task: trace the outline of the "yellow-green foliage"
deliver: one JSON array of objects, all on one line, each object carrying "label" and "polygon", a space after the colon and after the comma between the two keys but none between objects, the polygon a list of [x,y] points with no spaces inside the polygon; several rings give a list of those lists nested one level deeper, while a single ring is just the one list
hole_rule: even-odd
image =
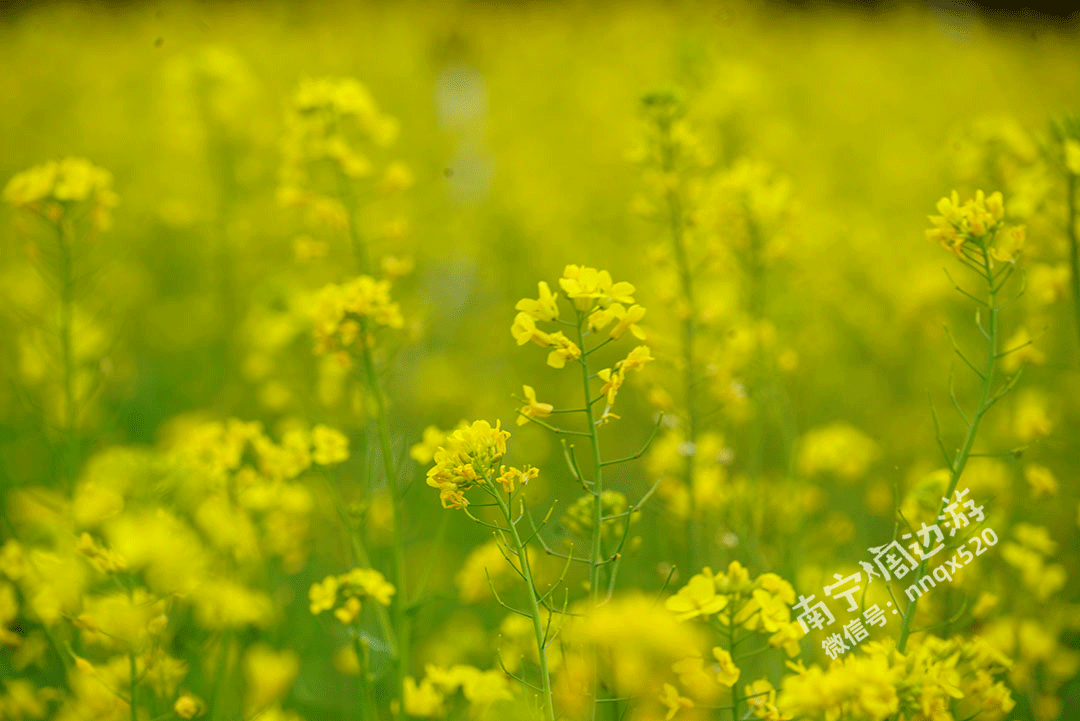
[{"label": "yellow-green foliage", "polygon": [[1078,38],[1075,26],[985,17],[966,6],[849,11],[732,3],[280,3],[36,4],[0,10],[0,720],[80,721],[402,719],[966,721],[1073,719],[1080,707],[1078,584],[1080,361]]}]

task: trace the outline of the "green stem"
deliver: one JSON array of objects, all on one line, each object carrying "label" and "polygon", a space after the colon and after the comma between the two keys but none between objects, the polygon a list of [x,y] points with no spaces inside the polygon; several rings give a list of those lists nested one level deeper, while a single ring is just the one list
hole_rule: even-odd
[{"label": "green stem", "polygon": [[361,329],[363,350],[362,355],[369,390],[374,400],[376,411],[376,422],[392,509],[393,537],[397,589],[393,605],[394,623],[397,640],[397,652],[396,657],[398,670],[397,691],[402,715],[404,719],[404,679],[409,673],[409,633],[407,612],[408,607],[404,537],[396,464],[390,438],[385,402],[378,381],[374,359],[368,337],[367,324],[361,321]]},{"label": "green stem", "polygon": [[[581,366],[584,404],[593,458],[593,480],[591,492],[593,496],[593,517],[590,554],[589,588],[591,605],[595,607],[598,601],[600,586],[600,572],[602,564],[601,532],[602,528],[602,495],[603,491],[602,464],[598,434],[591,402],[590,373],[585,345],[584,329],[585,313],[577,311],[577,329],[578,343],[582,353],[579,361]],[[593,702],[590,706],[590,718],[595,720],[596,708],[599,699],[599,679],[594,673],[593,684]],[[594,659],[594,663],[598,664],[598,659]]]},{"label": "green stem", "polygon": [[1069,172],[1067,190],[1068,223],[1067,232],[1070,244],[1071,282],[1072,297],[1078,334],[1080,334],[1080,240],[1077,235],[1076,224],[1077,220],[1076,209],[1076,194],[1077,176]]},{"label": "green stem", "polygon": [[138,721],[136,690],[138,681],[137,676],[136,658],[133,650],[129,655],[130,685],[130,715],[131,721]]},{"label": "green stem", "polygon": [[361,274],[370,274],[370,261],[367,246],[360,225],[356,210],[357,201],[356,194],[349,179],[339,167],[335,166],[339,185],[340,196],[346,208],[348,221],[347,227],[349,239]]},{"label": "green stem", "polygon": [[360,679],[364,713],[360,717],[374,721],[378,720],[374,694],[374,677],[371,671],[371,658],[370,649],[367,641],[359,636],[359,628],[357,628],[358,635],[354,639],[354,643],[360,665]]},{"label": "green stem", "polygon": [[[729,653],[732,657],[734,662],[734,655],[736,646],[734,617],[735,615],[732,603],[729,603],[728,633]],[[731,686],[732,702],[732,717],[733,721],[737,721],[739,714],[740,699],[738,693],[738,681]]]},{"label": "green stem", "polygon": [[[994,284],[988,248],[981,245],[983,270],[988,286],[988,303],[987,352],[982,377],[979,399],[961,448],[954,457],[950,471],[950,480],[936,516],[942,515],[952,496],[969,459],[981,421],[992,404],[993,385],[998,357],[999,334],[998,325],[998,316],[1000,309],[997,303],[997,293],[1002,289]],[[897,649],[903,654],[911,632],[911,628],[920,596],[916,596],[905,609]],[[929,559],[924,557],[917,568],[914,583],[918,584],[925,575]]]},{"label": "green stem", "polygon": [[57,225],[58,241],[60,256],[60,337],[62,360],[64,417],[63,424],[64,446],[64,482],[70,485],[74,483],[77,472],[78,460],[78,451],[76,433],[76,403],[74,387],[75,365],[73,343],[73,312],[74,298],[73,259],[70,232],[62,218]]},{"label": "green stem", "polygon": [[505,518],[515,545],[515,549],[524,579],[528,587],[527,592],[530,610],[537,647],[541,679],[542,700],[545,721],[554,721],[555,717],[550,677],[546,652],[546,636],[537,597],[538,595],[528,558],[527,547],[521,540],[508,503],[502,497],[497,488],[493,488],[492,492]]},{"label": "green stem", "polygon": [[[681,349],[686,416],[687,421],[686,438],[688,452],[684,454],[684,477],[688,493],[688,501],[686,525],[687,569],[697,568],[695,556],[699,545],[694,479],[694,466],[698,429],[694,387],[696,374],[695,351],[695,331],[697,323],[697,310],[693,285],[693,280],[684,234],[684,215],[679,196],[672,188],[666,195],[669,219],[669,226],[686,316],[682,321]],[[674,171],[674,147],[670,137],[670,125],[664,125],[665,141],[662,167],[667,174]]]},{"label": "green stem", "polygon": [[[327,479],[333,501],[337,511],[345,527],[349,538],[353,556],[358,564],[369,569],[373,566],[360,530],[354,527],[350,519],[343,499],[333,481]],[[392,655],[397,658],[397,639],[386,608],[381,604],[370,604],[375,610],[376,618],[385,636]]]}]

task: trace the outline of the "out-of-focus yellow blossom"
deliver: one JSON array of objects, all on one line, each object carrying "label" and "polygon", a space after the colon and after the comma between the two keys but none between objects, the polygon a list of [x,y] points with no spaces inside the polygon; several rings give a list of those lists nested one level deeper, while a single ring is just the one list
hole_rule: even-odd
[{"label": "out-of-focus yellow blossom", "polygon": [[8,539],[0,548],[0,573],[2,573],[11,580],[16,581],[20,580],[23,576],[25,572],[25,555],[22,545],[17,541],[13,539]]},{"label": "out-of-focus yellow blossom", "polygon": [[313,584],[309,589],[308,595],[310,602],[309,609],[312,614],[318,614],[324,611],[333,608],[337,601],[337,592],[338,584],[337,577],[333,576],[327,576],[323,581]]},{"label": "out-of-focus yellow blossom", "polygon": [[317,353],[325,353],[352,348],[354,344],[370,345],[376,327],[403,328],[404,321],[397,303],[390,300],[390,281],[374,279],[370,276],[363,275],[343,285],[331,284],[324,287],[319,295],[315,311],[314,328]]},{"label": "out-of-focus yellow blossom", "polygon": [[431,462],[437,450],[445,441],[447,434],[435,426],[429,426],[423,430],[422,441],[410,447],[410,457],[421,465],[425,465]]},{"label": "out-of-focus yellow blossom", "polygon": [[429,663],[425,668],[425,678],[420,684],[421,689],[426,684],[431,684],[431,691],[428,695],[430,699],[434,694],[441,694],[444,700],[455,693],[460,689],[465,698],[469,703],[472,714],[481,715],[497,702],[513,700],[513,696],[505,675],[499,671],[492,670],[484,671],[472,666],[457,664],[446,669]]},{"label": "out-of-focus yellow blossom", "polygon": [[[516,570],[520,561],[512,554],[507,558],[493,539],[472,549],[455,576],[455,581],[461,601],[468,604],[476,604],[492,598],[491,585],[498,592],[505,590],[519,577]],[[528,554],[529,565],[534,567],[538,558],[534,549],[529,547]]]},{"label": "out-of-focus yellow blossom", "polygon": [[107,573],[115,573],[127,569],[127,561],[120,555],[111,551],[100,544],[88,533],[84,532],[80,536],[76,544],[76,550],[83,555],[100,571]]},{"label": "out-of-focus yellow blossom", "polygon": [[278,651],[265,644],[256,644],[246,650],[243,657],[243,672],[245,683],[245,713],[252,714],[261,711],[282,700],[291,688],[299,672],[299,658],[296,653],[288,650]]},{"label": "out-of-focus yellow blossom", "polygon": [[1029,364],[1038,366],[1044,364],[1046,359],[1045,353],[1035,346],[1032,338],[1026,329],[1021,328],[1003,344],[1002,352],[1006,354],[1001,359],[1001,369],[1007,373],[1015,373],[1022,365]]},{"label": "out-of-focus yellow blossom", "polygon": [[[641,514],[635,513],[625,516],[628,505],[625,495],[617,490],[605,489],[601,495],[601,516],[607,520],[602,521],[601,538],[605,540],[612,537],[617,539],[623,535],[627,518],[632,523],[637,523]],[[561,519],[562,524],[572,532],[583,538],[589,538],[594,520],[594,496],[584,495],[578,498],[564,513]]]},{"label": "out-of-focus yellow blossom", "polygon": [[341,623],[348,625],[354,622],[361,609],[363,600],[370,598],[384,606],[389,606],[396,589],[379,571],[367,568],[356,568],[337,576],[327,576],[323,581],[312,584],[308,591],[310,612],[316,615],[328,610],[334,609],[334,615]]},{"label": "out-of-focus yellow blossom", "polygon": [[[356,80],[348,78],[321,78],[302,80],[286,116],[286,130],[283,142],[284,159],[280,171],[279,199],[283,204],[307,206],[315,214],[352,197],[355,188],[343,189],[344,184],[371,178],[375,174],[373,152],[391,144],[397,135],[397,122],[380,111],[366,88]],[[412,176],[403,164],[395,160],[388,165],[378,186],[384,192],[394,192],[409,186]],[[330,164],[332,171],[329,178],[325,177],[325,164]]]},{"label": "out-of-focus yellow blossom", "polygon": [[538,402],[535,390],[531,385],[523,385],[523,391],[526,404],[519,409],[519,415],[517,421],[518,426],[528,423],[530,418],[541,418],[550,416],[555,407],[551,404]]},{"label": "out-of-focus yellow blossom", "polygon": [[18,208],[26,209],[39,214],[55,223],[66,213],[73,212],[76,205],[84,203],[88,204],[92,227],[99,230],[108,227],[110,210],[117,204],[117,197],[112,188],[113,181],[110,173],[81,158],[66,158],[59,161],[51,161],[22,172],[11,178],[5,187],[2,196],[4,201]]},{"label": "out-of-focus yellow blossom", "polygon": [[[604,662],[603,677],[610,680],[615,693],[657,698],[662,691],[662,683],[669,681],[672,664],[694,655],[701,655],[705,648],[699,629],[695,625],[680,622],[675,614],[656,604],[654,599],[638,592],[616,597],[592,609],[580,609],[584,616],[569,621],[564,632],[570,652],[560,673],[572,676],[580,654],[599,653]],[[562,692],[568,692],[570,688],[564,687]]]},{"label": "out-of-focus yellow blossom", "polygon": [[1049,436],[1053,428],[1053,423],[1050,417],[1047,398],[1041,391],[1034,389],[1025,389],[1017,398],[1015,404],[1013,422],[1014,431],[1020,440],[1026,442],[1039,438]]},{"label": "out-of-focus yellow blossom", "polygon": [[18,635],[8,628],[17,617],[19,609],[14,586],[4,581],[0,586],[0,646],[16,647],[20,645],[22,638]]},{"label": "out-of-focus yellow blossom", "polygon": [[1057,544],[1051,538],[1045,527],[1018,522],[1013,529],[1013,535],[1016,540],[1003,542],[1001,548],[1002,558],[1021,573],[1026,588],[1033,592],[1038,599],[1044,600],[1062,588],[1067,580],[1064,566],[1056,563],[1048,563],[1048,559],[1057,551]]},{"label": "out-of-focus yellow blossom", "polygon": [[463,493],[477,484],[488,482],[499,469],[498,462],[506,453],[506,442],[510,436],[510,432],[502,430],[499,422],[493,427],[487,421],[479,420],[466,427],[457,429],[446,438],[445,444],[438,449],[434,456],[435,465],[427,471],[427,485],[440,490],[440,498],[444,508],[462,508],[469,504]]},{"label": "out-of-focus yellow blossom", "polygon": [[74,622],[82,631],[84,641],[110,649],[132,652],[141,650],[164,630],[167,620],[165,616],[165,601],[154,598],[143,589],[137,589],[131,593],[120,592],[86,599],[83,611]]},{"label": "out-of-focus yellow blossom", "polygon": [[439,692],[430,678],[424,678],[418,685],[414,678],[410,676],[405,679],[404,686],[404,703],[407,716],[422,718],[439,718],[445,715],[444,700],[443,694]]},{"label": "out-of-focus yellow blossom", "polygon": [[1059,485],[1057,478],[1051,470],[1045,466],[1038,464],[1026,464],[1023,470],[1024,477],[1028,484],[1033,494],[1036,498],[1046,495],[1052,496],[1057,494]]},{"label": "out-of-focus yellow blossom", "polygon": [[856,480],[864,475],[880,454],[878,444],[857,428],[844,423],[836,423],[808,431],[801,441],[798,459],[800,471],[809,476],[821,474],[829,474],[847,482]]},{"label": "out-of-focus yellow blossom", "polygon": [[206,705],[200,698],[189,693],[183,693],[175,702],[173,708],[176,714],[184,719],[192,719],[205,713],[206,709]]},{"label": "out-of-focus yellow blossom", "polygon": [[312,458],[318,465],[332,465],[347,460],[349,453],[348,438],[342,432],[319,423],[312,430],[311,436],[313,447]]},{"label": "out-of-focus yellow blossom", "polygon": [[784,712],[812,719],[851,717],[882,721],[898,712],[907,717],[948,718],[950,709],[956,708],[965,719],[975,711],[997,707],[1011,708],[1011,700],[1002,696],[1003,687],[993,682],[992,675],[1002,671],[1009,662],[980,641],[966,642],[958,638],[948,640],[930,636],[910,645],[906,654],[899,653],[891,643],[868,642],[832,663],[827,670],[813,666],[785,679],[778,704]]}]

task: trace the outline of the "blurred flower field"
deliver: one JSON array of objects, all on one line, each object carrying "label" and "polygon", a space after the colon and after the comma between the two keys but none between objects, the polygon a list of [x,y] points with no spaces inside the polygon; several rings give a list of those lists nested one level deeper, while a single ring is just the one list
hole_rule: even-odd
[{"label": "blurred flower field", "polygon": [[0,720],[281,721],[424,719],[946,721],[1080,719],[1080,224],[1080,39],[1074,24],[990,15],[959,4],[854,10],[721,3],[28,3],[0,10]]}]

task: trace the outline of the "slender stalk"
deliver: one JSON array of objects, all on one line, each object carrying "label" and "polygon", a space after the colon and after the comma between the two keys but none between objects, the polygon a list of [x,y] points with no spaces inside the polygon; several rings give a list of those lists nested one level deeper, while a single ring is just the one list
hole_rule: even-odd
[{"label": "slender stalk", "polygon": [[597,428],[591,403],[590,379],[591,375],[588,362],[588,354],[584,352],[585,347],[584,324],[585,315],[579,311],[577,315],[577,331],[579,347],[583,350],[579,361],[582,371],[583,394],[585,402],[585,411],[588,427],[588,434],[592,451],[594,471],[591,491],[594,497],[593,510],[593,521],[590,556],[590,597],[594,605],[598,599],[600,570],[602,565],[601,531],[602,525],[602,497],[603,489],[602,464]]},{"label": "slender stalk", "polygon": [[59,272],[60,304],[60,322],[59,326],[61,353],[64,416],[63,420],[64,464],[64,482],[70,485],[74,483],[78,465],[78,449],[76,433],[76,418],[77,410],[74,386],[75,368],[73,337],[73,314],[74,296],[72,232],[70,226],[61,219],[57,224],[58,243],[60,262]]},{"label": "slender stalk", "polygon": [[130,699],[129,701],[131,721],[138,721],[137,704],[137,684],[138,680],[137,675],[136,658],[133,650],[129,655],[130,687]]},{"label": "slender stalk", "polygon": [[396,463],[391,443],[384,397],[379,386],[372,349],[367,337],[367,324],[361,321],[361,332],[363,339],[362,357],[369,391],[374,400],[376,412],[376,422],[392,509],[393,539],[397,588],[393,605],[394,620],[397,642],[396,655],[398,674],[396,686],[401,712],[404,718],[404,679],[409,673],[409,628],[404,537]]},{"label": "slender stalk", "polygon": [[[344,501],[333,481],[327,479],[333,501],[348,535],[353,555],[357,563],[364,567],[372,567],[371,560],[361,533],[353,525],[348,515]],[[375,611],[376,618],[387,640],[392,655],[396,658],[397,654],[397,639],[386,608],[380,604],[370,604]]]},{"label": "slender stalk", "polygon": [[363,701],[361,718],[376,721],[377,715],[374,693],[374,677],[371,671],[371,657],[369,645],[365,639],[361,638],[359,634],[353,639],[360,666],[361,693]]},{"label": "slender stalk", "polygon": [[[578,344],[582,351],[579,361],[582,370],[583,398],[593,459],[593,479],[591,491],[593,495],[593,517],[591,543],[589,559],[590,572],[589,588],[591,605],[595,607],[598,603],[600,590],[600,572],[602,565],[602,523],[603,465],[601,457],[598,433],[591,402],[590,373],[584,335],[585,313],[577,311],[577,330]],[[593,702],[590,706],[589,719],[595,719],[597,702],[599,702],[599,684],[598,673],[594,673],[592,694]],[[594,657],[594,665],[598,670],[599,659]]]},{"label": "slender stalk", "polygon": [[1080,335],[1080,238],[1078,238],[1076,229],[1077,219],[1076,204],[1077,176],[1070,172],[1068,176],[1067,193],[1068,222],[1067,233],[1070,245],[1071,281],[1072,299],[1077,331]]},{"label": "slender stalk", "polygon": [[[987,246],[981,246],[982,271],[987,281],[988,291],[987,307],[989,316],[986,332],[987,340],[987,349],[981,381],[980,393],[974,414],[970,421],[962,446],[953,458],[950,470],[950,480],[936,516],[942,515],[952,496],[969,459],[982,419],[993,403],[993,386],[998,358],[999,335],[998,320],[1000,309],[997,303],[997,295],[1001,288],[995,284]],[[919,599],[917,595],[906,608],[903,617],[897,650],[903,653],[909,638]],[[929,558],[924,557],[917,568],[914,583],[918,583],[925,576]]]},{"label": "slender stalk", "polygon": [[348,237],[361,274],[370,274],[370,261],[367,246],[356,211],[357,200],[356,193],[349,179],[341,169],[335,166],[336,170],[340,196],[346,208]]},{"label": "slender stalk", "polygon": [[539,660],[543,709],[545,721],[554,721],[555,717],[550,677],[546,652],[546,635],[541,617],[536,588],[528,558],[527,547],[522,541],[508,504],[494,487],[492,493],[507,522],[507,526],[513,539],[522,574],[527,585],[530,615],[532,619]]},{"label": "slender stalk", "polygon": [[[686,431],[687,450],[684,463],[684,477],[688,492],[688,505],[686,525],[686,538],[688,569],[695,569],[699,535],[694,484],[694,469],[697,445],[698,425],[695,397],[695,380],[697,373],[695,358],[695,332],[697,324],[697,313],[691,268],[685,241],[685,224],[682,204],[677,191],[673,188],[666,193],[669,227],[680,283],[685,315],[682,322],[681,335],[681,354],[687,426]],[[672,173],[675,169],[675,150],[670,133],[670,123],[662,126],[664,138],[662,167],[665,173]]]},{"label": "slender stalk", "polygon": [[[732,656],[734,663],[734,654],[736,645],[735,634],[734,612],[733,603],[729,603],[728,624],[728,632],[729,652]],[[732,717],[733,721],[737,721],[739,714],[740,699],[738,695],[738,681],[731,686],[732,704]]]}]

